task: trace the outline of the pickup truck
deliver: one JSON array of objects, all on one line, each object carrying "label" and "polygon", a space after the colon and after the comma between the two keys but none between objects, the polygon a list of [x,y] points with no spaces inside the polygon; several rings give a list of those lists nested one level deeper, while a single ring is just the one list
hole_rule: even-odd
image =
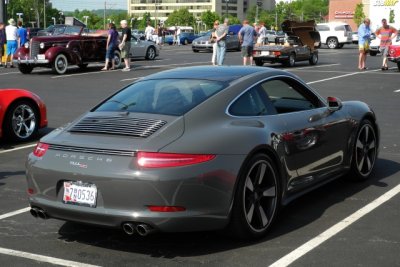
[{"label": "pickup truck", "polygon": [[277,37],[274,43],[269,42],[266,38],[261,44],[256,44],[253,50],[253,57],[256,65],[261,66],[266,62],[274,63],[277,62],[281,63],[287,66],[293,67],[297,61],[307,61],[307,59],[312,66],[318,63],[318,48],[320,44],[320,36],[316,28],[314,21],[298,22],[286,20],[281,25],[283,31],[287,34],[287,38],[281,37]]}]

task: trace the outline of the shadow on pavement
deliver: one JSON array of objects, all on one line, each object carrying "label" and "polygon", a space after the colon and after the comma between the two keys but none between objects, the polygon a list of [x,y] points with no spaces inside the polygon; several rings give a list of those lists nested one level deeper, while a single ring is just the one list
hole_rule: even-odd
[{"label": "shadow on pavement", "polygon": [[145,237],[141,237],[137,235],[128,236],[120,229],[106,229],[93,226],[69,222],[64,223],[59,230],[60,239],[66,242],[77,242],[92,246],[96,246],[113,250],[135,253],[144,254],[154,257],[161,257],[168,258],[196,256],[210,254],[252,245],[259,243],[265,242],[301,228],[315,221],[322,216],[327,209],[351,197],[367,188],[372,186],[379,187],[388,187],[389,185],[382,181],[386,178],[400,171],[400,164],[396,162],[384,159],[378,159],[374,174],[370,179],[364,182],[350,182],[343,177],[327,184],[320,188],[297,199],[283,209],[277,221],[267,236],[263,239],[256,241],[248,242],[235,240],[223,231],[213,232],[167,233],[158,233]]}]

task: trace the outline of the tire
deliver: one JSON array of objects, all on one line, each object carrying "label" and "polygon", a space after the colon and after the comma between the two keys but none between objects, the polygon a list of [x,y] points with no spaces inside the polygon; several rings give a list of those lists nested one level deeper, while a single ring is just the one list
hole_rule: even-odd
[{"label": "tire", "polygon": [[327,42],[327,46],[331,49],[336,49],[338,46],[338,42],[337,38],[331,37],[332,38],[328,38]]},{"label": "tire", "polygon": [[57,55],[52,65],[52,69],[55,73],[60,75],[65,73],[67,71],[68,65],[68,61],[67,57],[63,54],[58,54],[60,55]]},{"label": "tire", "polygon": [[39,126],[39,114],[36,106],[30,101],[22,100],[23,101],[18,101],[10,105],[6,113],[3,124],[4,133],[6,138],[17,141],[24,141],[30,139],[37,134]]},{"label": "tire", "polygon": [[399,71],[400,71],[400,62],[398,62],[396,63]]},{"label": "tire", "polygon": [[344,44],[338,44],[337,48],[340,49],[344,47]]},{"label": "tire", "polygon": [[114,54],[115,68],[116,69],[120,68],[122,64],[121,54],[120,51],[116,50]]},{"label": "tire", "polygon": [[378,142],[375,129],[371,121],[367,120],[363,120],[360,124],[359,128],[357,132],[356,139],[354,144],[352,161],[351,166],[350,178],[353,180],[360,181],[366,180],[371,174],[375,164],[377,156],[377,148]]},{"label": "tire", "polygon": [[375,51],[369,51],[370,56],[376,56],[377,54],[377,52]]},{"label": "tire", "polygon": [[200,51],[195,49],[194,49],[192,50],[194,53],[198,53]]},{"label": "tire", "polygon": [[149,60],[154,60],[156,56],[156,51],[154,47],[151,46],[147,49],[145,58]]},{"label": "tire", "polygon": [[33,66],[26,64],[18,64],[18,68],[21,73],[26,74],[30,74],[32,72],[33,68]]},{"label": "tire", "polygon": [[290,67],[294,67],[296,62],[296,57],[294,53],[291,53],[288,60],[284,63],[285,66]]},{"label": "tire", "polygon": [[310,58],[309,61],[310,65],[316,65],[318,62],[318,54],[316,53],[312,53]]},{"label": "tire", "polygon": [[188,39],[184,39],[183,43],[184,45],[188,45],[189,43]]},{"label": "tire", "polygon": [[244,166],[239,177],[238,184],[236,189],[231,219],[229,227],[230,231],[237,237],[241,239],[256,239],[261,238],[266,235],[277,215],[280,207],[280,188],[278,174],[274,163],[266,154],[255,154]]},{"label": "tire", "polygon": [[255,61],[256,66],[263,66],[264,64],[264,62],[263,61],[259,59],[255,59],[254,61]]}]

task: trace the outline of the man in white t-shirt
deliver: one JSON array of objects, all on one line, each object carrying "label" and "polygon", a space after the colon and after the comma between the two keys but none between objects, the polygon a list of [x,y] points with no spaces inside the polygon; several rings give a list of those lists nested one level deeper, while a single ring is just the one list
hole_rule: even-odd
[{"label": "man in white t-shirt", "polygon": [[7,51],[5,64],[5,68],[7,68],[7,63],[10,62],[10,67],[14,69],[14,66],[12,62],[12,57],[13,55],[16,51],[18,47],[18,36],[17,34],[18,28],[15,26],[16,24],[15,20],[11,18],[11,19],[8,20],[9,25],[5,27],[6,36],[7,44]]},{"label": "man in white t-shirt", "polygon": [[150,24],[151,23],[148,23],[146,29],[145,27],[145,32],[146,40],[150,41],[154,41],[153,38],[153,37],[155,30]]}]

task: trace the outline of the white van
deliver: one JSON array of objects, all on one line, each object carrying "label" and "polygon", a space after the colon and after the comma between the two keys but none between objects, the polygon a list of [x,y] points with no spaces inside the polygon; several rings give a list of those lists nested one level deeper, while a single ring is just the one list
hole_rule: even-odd
[{"label": "white van", "polygon": [[346,44],[352,44],[352,30],[350,25],[346,23],[342,22],[331,22],[329,23],[321,23],[317,24],[317,30],[319,31],[321,39],[321,44],[326,44],[330,49],[338,48],[342,48]]}]

